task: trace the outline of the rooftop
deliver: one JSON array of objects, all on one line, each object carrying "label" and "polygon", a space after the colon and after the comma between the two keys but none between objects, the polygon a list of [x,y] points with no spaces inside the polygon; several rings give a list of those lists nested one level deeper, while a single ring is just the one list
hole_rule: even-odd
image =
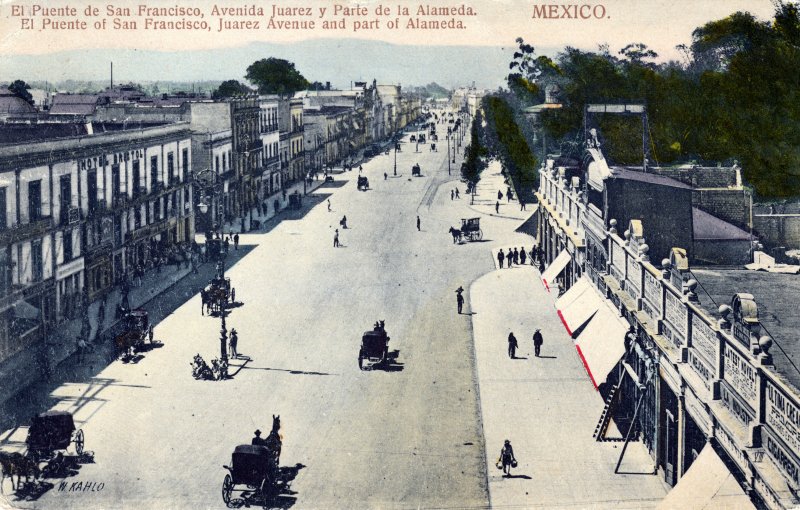
[{"label": "rooftop", "polygon": [[693,236],[695,240],[751,240],[751,235],[747,232],[715,216],[695,207],[692,208],[693,226]]},{"label": "rooftop", "polygon": [[0,124],[0,145],[37,142],[96,134],[133,130],[161,125],[165,123],[152,123],[130,122],[125,123],[99,122],[90,123],[78,122],[51,122],[49,123],[37,123],[33,124],[19,123]]},{"label": "rooftop", "polygon": [[800,389],[800,348],[798,338],[800,334],[800,316],[797,312],[797,302],[786,297],[800,295],[800,280],[798,276],[740,269],[716,267],[692,268],[695,279],[700,283],[697,289],[701,306],[715,318],[719,318],[718,309],[719,305],[725,304],[729,305],[734,294],[742,292],[752,294],[758,306],[758,317],[762,325],[769,335],[773,337],[775,344],[771,350],[776,371],[795,387]]}]

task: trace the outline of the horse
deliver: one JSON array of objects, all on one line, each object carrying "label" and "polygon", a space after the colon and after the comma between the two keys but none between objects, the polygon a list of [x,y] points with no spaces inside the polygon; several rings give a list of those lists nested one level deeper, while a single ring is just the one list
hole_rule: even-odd
[{"label": "horse", "polygon": [[271,432],[264,441],[264,445],[274,454],[274,464],[276,468],[279,464],[279,460],[282,444],[282,437],[279,432],[280,428],[280,415],[273,415],[273,423]]},{"label": "horse", "polygon": [[[16,452],[12,453],[0,452],[0,463],[2,474],[0,477],[0,493],[2,493],[2,487],[6,474],[11,478],[12,486],[12,490],[19,490],[20,486],[20,479],[25,476],[25,484],[29,483],[31,475],[35,482],[41,475],[41,470],[37,461],[29,457]],[[15,489],[13,475],[17,475],[17,482]]]},{"label": "horse", "polygon": [[450,227],[449,232],[453,237],[453,242],[454,244],[460,241],[461,239],[462,234],[461,230],[457,229],[453,227]]}]

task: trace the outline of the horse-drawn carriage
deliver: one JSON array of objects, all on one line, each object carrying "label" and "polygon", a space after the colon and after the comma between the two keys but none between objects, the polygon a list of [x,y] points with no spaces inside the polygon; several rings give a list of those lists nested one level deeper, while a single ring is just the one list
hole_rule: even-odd
[{"label": "horse-drawn carriage", "polygon": [[457,229],[452,226],[449,231],[453,237],[453,243],[460,242],[466,239],[470,241],[478,241],[483,238],[483,234],[480,228],[480,218],[474,218],[462,219],[461,229]]},{"label": "horse-drawn carriage", "polygon": [[461,219],[462,223],[461,230],[462,236],[472,241],[478,241],[482,239],[483,235],[482,231],[480,228],[480,217],[473,218]]},{"label": "horse-drawn carriage", "polygon": [[366,370],[378,365],[386,362],[388,357],[388,343],[390,339],[385,330],[383,320],[375,323],[373,330],[364,332],[362,338],[358,361],[360,370]]},{"label": "horse-drawn carriage", "polygon": [[415,164],[412,168],[412,176],[417,176],[417,177],[421,176],[421,168],[419,164]]},{"label": "horse-drawn carriage", "polygon": [[359,176],[357,180],[357,189],[362,191],[366,191],[369,187],[369,182],[367,177],[365,176]]},{"label": "horse-drawn carriage", "polygon": [[84,432],[80,429],[76,429],[72,416],[69,412],[59,411],[47,411],[34,417],[30,426],[26,440],[29,455],[38,461],[50,460],[58,450],[65,450],[74,443],[75,451],[78,455],[82,455],[84,450]]},{"label": "horse-drawn carriage", "polygon": [[121,321],[121,330],[114,337],[115,346],[119,355],[123,357],[129,357],[143,346],[145,342],[149,337],[150,331],[148,312],[142,309],[137,309],[126,312]]},{"label": "horse-drawn carriage", "polygon": [[[260,439],[260,431],[256,431],[256,435],[251,444],[237,445],[233,451],[230,465],[222,465],[230,472],[225,475],[222,485],[222,497],[225,504],[229,507],[233,492],[250,493],[261,499],[265,508],[267,507],[269,494],[278,482],[280,453],[282,448],[282,440],[279,433],[280,425],[280,416],[273,415],[273,429],[266,439]],[[245,488],[235,488],[244,484]]]},{"label": "horse-drawn carriage", "polygon": [[[271,449],[263,445],[240,445],[235,447],[233,452],[230,466],[223,465],[230,472],[225,475],[222,486],[222,498],[227,506],[230,502],[233,491],[252,492],[258,497],[262,499],[266,508],[268,495],[275,483],[278,474],[277,461]],[[245,485],[247,488],[236,488],[237,485]]]},{"label": "horse-drawn carriage", "polygon": [[203,299],[205,304],[212,313],[218,313],[223,311],[229,302],[233,303],[235,295],[235,289],[231,286],[230,278],[219,276],[213,278],[208,288],[203,291]]}]

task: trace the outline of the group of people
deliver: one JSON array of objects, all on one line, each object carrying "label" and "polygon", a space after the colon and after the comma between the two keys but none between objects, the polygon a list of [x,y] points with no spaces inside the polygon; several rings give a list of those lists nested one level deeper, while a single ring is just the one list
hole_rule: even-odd
[{"label": "group of people", "polygon": [[497,256],[499,268],[503,268],[505,263],[507,268],[511,268],[514,265],[525,265],[528,257],[524,247],[516,248],[508,248],[508,254],[504,253],[502,247],[498,252]]},{"label": "group of people", "polygon": [[[537,327],[532,337],[535,357],[539,357],[543,343],[543,336],[540,329]],[[509,358],[514,359],[516,358],[516,350],[519,346],[516,338],[511,331],[508,336],[508,352]]]},{"label": "group of people", "polygon": [[460,193],[458,188],[453,188],[455,189],[451,189],[451,200],[458,199],[460,199]]}]

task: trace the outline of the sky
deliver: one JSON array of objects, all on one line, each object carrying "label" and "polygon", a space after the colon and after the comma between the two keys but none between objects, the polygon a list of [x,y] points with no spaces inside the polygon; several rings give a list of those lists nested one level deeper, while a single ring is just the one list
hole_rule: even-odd
[{"label": "sky", "polygon": [[[643,42],[656,51],[663,60],[680,57],[674,46],[690,43],[692,30],[708,21],[722,18],[738,10],[747,10],[762,19],[769,19],[774,11],[771,0],[583,0],[575,4],[587,6],[580,13],[556,7],[551,13],[541,0],[433,0],[427,3],[416,0],[369,0],[360,2],[321,0],[180,1],[170,0],[123,0],[100,2],[93,0],[54,0],[46,2],[0,0],[0,81],[14,79],[58,81],[63,79],[106,80],[111,60],[119,81],[193,80],[243,78],[247,65],[260,58],[275,56],[293,61],[307,78],[343,86],[360,79],[416,85],[435,81],[447,87],[468,84],[491,88],[501,85],[518,36],[536,47],[537,53],[553,55],[566,45],[591,50],[606,42],[613,52],[632,42]],[[156,21],[190,21],[207,23],[207,28],[166,30],[145,29],[146,17]],[[409,19],[452,20],[463,24],[463,28],[432,30],[408,28]],[[197,9],[198,17],[180,13],[170,17],[138,12],[139,4],[157,8],[184,7]],[[258,23],[258,27],[218,31],[220,19]],[[291,30],[267,23],[272,22],[314,21],[316,27]],[[429,6],[461,8],[444,16],[418,15]],[[310,15],[279,15],[278,9],[307,8]],[[136,28],[112,29],[114,20],[136,23]],[[322,21],[344,22],[345,28],[322,28]],[[563,15],[585,14],[586,19],[566,19]],[[240,9],[236,11],[220,14],[222,9]],[[399,28],[388,27],[394,21],[399,21]],[[558,16],[543,19],[543,12]],[[129,8],[131,16],[120,16]],[[260,8],[254,17],[246,15]]]}]

